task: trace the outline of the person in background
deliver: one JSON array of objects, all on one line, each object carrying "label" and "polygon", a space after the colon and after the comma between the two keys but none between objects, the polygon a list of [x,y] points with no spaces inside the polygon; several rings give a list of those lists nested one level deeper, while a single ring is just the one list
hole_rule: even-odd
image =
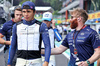
[{"label": "person in background", "polygon": [[15,24],[13,27],[13,31],[11,45],[11,49],[9,53],[8,64],[8,66],[11,66],[12,65],[12,61],[14,57],[16,49],[17,49],[17,57],[16,66],[42,66],[41,51],[41,41],[43,40],[45,47],[45,61],[43,65],[44,66],[48,66],[50,56],[51,50],[50,42],[49,38],[48,29],[45,23],[40,22],[34,18],[35,12],[35,5],[34,3],[30,1],[27,1],[23,3],[22,6],[22,14],[24,18],[24,20]]},{"label": "person in background", "polygon": [[57,25],[58,32],[59,32],[62,37],[63,30],[62,25]]},{"label": "person in background", "polygon": [[[2,62],[0,62],[0,64],[1,66],[5,66],[6,65],[7,66],[7,62],[9,49],[9,45],[11,44],[11,39],[10,39],[12,35],[12,29],[14,24],[20,21],[21,21],[22,16],[21,7],[20,6],[16,6],[14,9],[14,14],[13,12],[14,18],[13,16],[12,20],[9,21],[4,23],[2,28],[0,30],[0,44],[6,45],[5,49],[3,49],[2,54],[2,56],[0,56],[1,57],[6,59],[5,60],[5,62],[3,58],[2,60],[0,57],[0,59]],[[6,39],[6,40],[3,39],[4,35]],[[4,53],[5,50],[5,54]],[[0,54],[1,54],[1,53],[0,52]],[[4,57],[4,56],[5,56],[6,57]]]},{"label": "person in background", "polygon": [[[67,34],[61,45],[59,47],[51,49],[51,54],[58,55],[56,54],[60,54],[62,53],[69,48],[70,50],[70,56],[71,54],[70,59],[68,66],[78,66],[76,65],[81,66],[94,66],[94,62],[100,58],[100,39],[97,32],[89,27],[85,25],[86,20],[88,19],[88,15],[86,11],[82,9],[78,8],[76,8],[71,11],[70,12],[71,15],[70,24],[71,22],[70,26],[72,29],[76,29],[75,30]],[[42,53],[44,53],[44,50],[42,50]]]},{"label": "person in background", "polygon": [[[48,28],[49,35],[51,47],[52,48],[56,47],[55,46],[55,39],[59,42],[60,40],[61,42],[62,38],[60,34],[59,35],[58,31],[55,26],[55,21],[53,19],[52,13],[48,12],[44,12],[43,15],[42,19],[45,24],[46,24]],[[49,66],[56,66],[55,57],[55,55],[51,55],[50,58]],[[42,49],[46,48],[44,47],[44,43],[42,41]],[[44,62],[44,55],[42,55],[42,62]],[[52,23],[52,27],[51,25]]]}]

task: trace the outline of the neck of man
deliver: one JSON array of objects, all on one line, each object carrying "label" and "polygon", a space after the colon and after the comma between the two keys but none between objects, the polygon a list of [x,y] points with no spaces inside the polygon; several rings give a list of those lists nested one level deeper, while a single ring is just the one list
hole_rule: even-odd
[{"label": "neck of man", "polygon": [[28,22],[30,22],[35,19],[33,18],[29,20],[25,20]]},{"label": "neck of man", "polygon": [[31,21],[34,20],[34,17],[33,17]]},{"label": "neck of man", "polygon": [[15,22],[17,22],[14,17],[13,20]]},{"label": "neck of man", "polygon": [[76,28],[77,31],[81,30],[83,28],[84,24],[79,24]]}]

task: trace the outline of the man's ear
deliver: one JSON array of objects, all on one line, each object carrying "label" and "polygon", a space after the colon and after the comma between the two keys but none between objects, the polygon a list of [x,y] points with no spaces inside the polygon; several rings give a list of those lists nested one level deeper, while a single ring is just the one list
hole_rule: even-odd
[{"label": "man's ear", "polygon": [[80,21],[81,19],[81,17],[78,17],[77,20]]},{"label": "man's ear", "polygon": [[80,18],[76,18],[79,20],[80,20]]},{"label": "man's ear", "polygon": [[35,9],[34,16],[36,14],[36,10]]}]

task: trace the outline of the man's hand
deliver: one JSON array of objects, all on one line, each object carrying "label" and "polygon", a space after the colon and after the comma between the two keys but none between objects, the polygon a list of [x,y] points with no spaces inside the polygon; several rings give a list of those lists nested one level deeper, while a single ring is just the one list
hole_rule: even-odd
[{"label": "man's hand", "polygon": [[48,62],[46,60],[43,65],[44,66],[48,66]]},{"label": "man's hand", "polygon": [[80,62],[81,63],[77,66],[88,66],[87,62],[85,61],[84,61]]},{"label": "man's hand", "polygon": [[55,26],[55,22],[56,21],[52,20],[52,27],[54,30]]}]

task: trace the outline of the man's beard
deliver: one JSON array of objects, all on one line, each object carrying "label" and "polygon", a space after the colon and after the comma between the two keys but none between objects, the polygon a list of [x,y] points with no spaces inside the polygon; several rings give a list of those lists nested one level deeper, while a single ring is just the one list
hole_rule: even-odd
[{"label": "man's beard", "polygon": [[77,19],[72,20],[70,21],[70,25],[71,29],[75,29],[78,25]]}]

